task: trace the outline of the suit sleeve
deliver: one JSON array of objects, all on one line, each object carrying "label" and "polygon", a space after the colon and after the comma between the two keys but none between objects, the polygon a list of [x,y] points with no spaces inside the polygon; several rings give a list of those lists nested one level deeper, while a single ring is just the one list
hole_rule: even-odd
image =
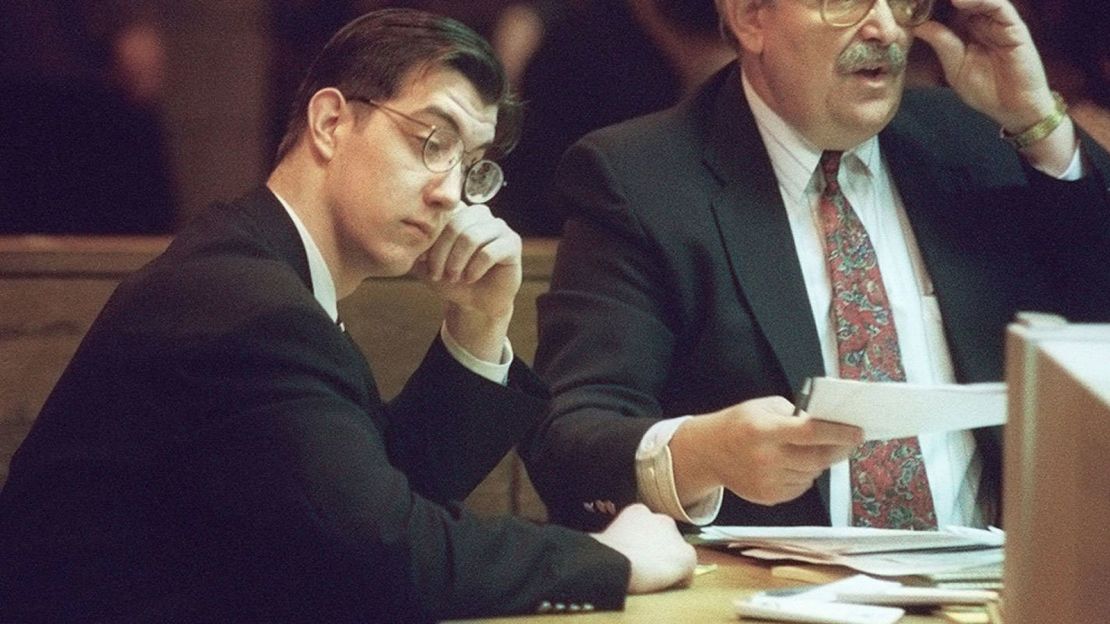
[{"label": "suit sleeve", "polygon": [[[523,454],[531,476],[552,517],[561,523],[597,529],[609,518],[597,510],[619,508],[636,501],[635,452],[646,431],[661,418],[660,391],[669,371],[676,339],[664,263],[653,254],[652,245],[629,210],[628,201],[603,156],[587,142],[580,142],[565,155],[556,176],[557,195],[572,215],[566,225],[557,256],[550,291],[538,300],[539,345],[536,357],[536,370],[550,386],[552,399],[549,415]],[[595,501],[612,501],[613,507],[594,505]]]},{"label": "suit sleeve", "polygon": [[[391,415],[427,408],[437,412],[422,420],[414,414],[390,423],[364,379],[365,364],[342,335],[318,315],[292,309],[268,314],[196,349],[181,367],[182,397],[204,397],[197,413],[209,415],[188,464],[212,499],[212,530],[226,534],[218,561],[233,562],[242,584],[258,586],[257,601],[287,607],[274,612],[300,612],[322,621],[372,620],[403,621],[532,612],[544,602],[588,603],[599,609],[622,608],[629,572],[627,559],[586,535],[553,526],[537,526],[512,518],[480,520],[454,504],[440,505],[418,492],[403,470],[390,460],[398,454],[386,441],[406,438],[397,431],[407,426],[447,425],[445,405],[454,401],[456,419],[473,419],[483,410],[511,412],[519,403],[492,389],[464,390],[435,347],[412,390],[438,384],[447,396],[440,401],[403,398],[391,407]],[[468,444],[493,446],[478,454],[499,453],[512,433],[494,433],[495,442],[482,441],[478,432],[493,433],[480,420],[448,428],[439,435],[463,435],[455,446],[407,440],[406,452],[440,452],[427,461],[449,481],[469,482],[477,471],[462,454]],[[416,455],[405,458],[410,469],[423,461]],[[453,461],[465,477],[451,476]],[[503,425],[501,415],[488,424]]]},{"label": "suit sleeve", "polygon": [[507,387],[491,382],[468,370],[452,357],[438,336],[420,366],[397,397],[387,405],[390,428],[387,443],[391,459],[408,477],[414,488],[423,495],[440,502],[463,500],[518,441],[539,423],[547,406],[547,390],[532,371],[517,358],[511,365]]},{"label": "suit sleeve", "polygon": [[1081,135],[1081,154],[1085,160],[1086,176],[1073,182],[1058,180],[1025,166],[1035,202],[1028,229],[1040,263],[1044,269],[1050,286],[1043,307],[1060,313],[1075,322],[1110,322],[1110,154],[1077,128]]}]

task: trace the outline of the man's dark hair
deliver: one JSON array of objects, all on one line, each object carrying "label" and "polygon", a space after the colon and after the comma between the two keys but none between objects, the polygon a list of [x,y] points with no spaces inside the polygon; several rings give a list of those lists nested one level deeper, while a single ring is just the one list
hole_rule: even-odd
[{"label": "man's dark hair", "polygon": [[512,93],[502,67],[491,47],[481,36],[454,19],[412,9],[387,9],[368,13],[350,22],[333,36],[310,67],[293,100],[285,132],[277,151],[274,162],[280,162],[292,149],[306,128],[306,110],[311,97],[322,88],[334,87],[346,96],[385,101],[395,97],[412,69],[442,66],[458,71],[472,83],[485,103],[498,105],[498,120],[495,139],[489,151],[492,158],[504,155],[514,146],[519,136],[519,104]]}]

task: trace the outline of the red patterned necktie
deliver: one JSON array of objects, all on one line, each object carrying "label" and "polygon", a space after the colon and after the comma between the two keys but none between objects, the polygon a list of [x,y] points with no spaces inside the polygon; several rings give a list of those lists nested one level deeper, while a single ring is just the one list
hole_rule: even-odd
[{"label": "red patterned necktie", "polygon": [[[837,340],[840,378],[872,381],[905,381],[895,325],[874,249],[866,230],[841,190],[837,178],[842,152],[825,151],[819,165],[825,185],[819,199],[819,210],[832,292],[832,308]],[[936,517],[919,442],[916,437],[867,442],[856,449],[849,463],[852,495],[852,525],[906,529],[936,529]]]}]

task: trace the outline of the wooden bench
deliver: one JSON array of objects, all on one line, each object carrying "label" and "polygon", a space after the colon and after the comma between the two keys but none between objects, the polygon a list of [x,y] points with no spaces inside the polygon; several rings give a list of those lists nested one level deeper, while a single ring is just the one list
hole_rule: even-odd
[{"label": "wooden bench", "polygon": [[[6,480],[9,461],[98,312],[121,279],[160,253],[170,241],[164,237],[74,237],[0,236],[0,485]],[[416,280],[399,278],[367,281],[339,306],[347,327],[372,364],[381,392],[393,397],[422,358],[442,319],[440,302]],[[546,520],[546,512],[515,453],[510,453],[466,501],[468,507],[480,515],[514,514],[537,521]],[[509,335],[515,352],[530,363],[536,347],[536,297],[547,289],[557,241],[540,238],[524,242],[524,279]]]}]

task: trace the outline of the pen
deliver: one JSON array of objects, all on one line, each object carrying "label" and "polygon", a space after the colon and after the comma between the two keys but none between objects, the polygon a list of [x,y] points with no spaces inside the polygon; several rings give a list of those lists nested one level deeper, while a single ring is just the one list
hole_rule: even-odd
[{"label": "pen", "polygon": [[798,417],[808,406],[808,404],[812,387],[812,377],[807,377],[804,381],[800,390],[796,397],[793,415]]}]

